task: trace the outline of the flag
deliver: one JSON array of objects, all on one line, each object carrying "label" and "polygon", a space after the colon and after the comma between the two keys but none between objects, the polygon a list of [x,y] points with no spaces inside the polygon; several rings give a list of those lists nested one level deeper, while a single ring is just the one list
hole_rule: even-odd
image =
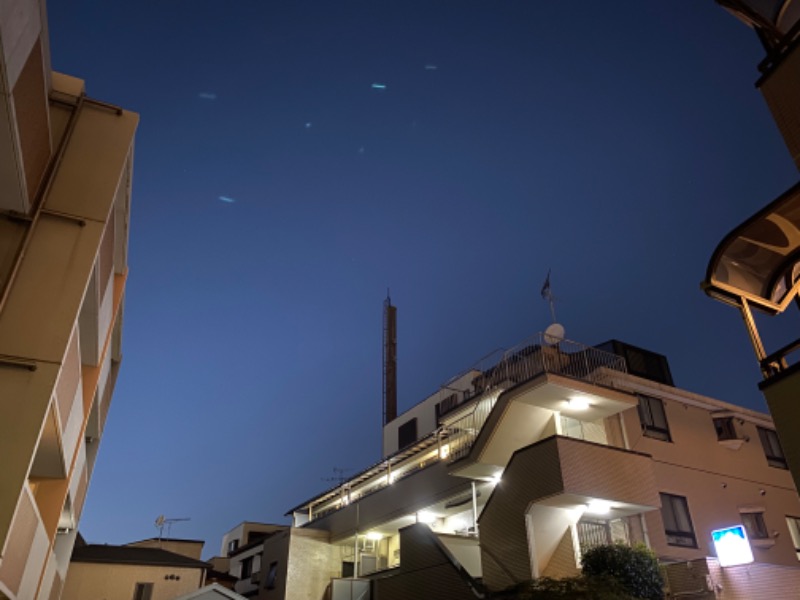
[{"label": "flag", "polygon": [[550,300],[552,296],[551,294],[550,277],[550,270],[549,270],[545,281],[541,289],[541,295],[543,299]]}]

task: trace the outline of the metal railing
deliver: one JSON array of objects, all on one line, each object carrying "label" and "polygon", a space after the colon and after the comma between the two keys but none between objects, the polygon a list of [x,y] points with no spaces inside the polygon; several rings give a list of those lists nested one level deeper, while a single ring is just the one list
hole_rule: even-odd
[{"label": "metal railing", "polygon": [[[626,373],[625,359],[614,354],[568,340],[554,339],[540,333],[510,349],[495,351],[440,388],[447,414],[466,409],[464,405],[474,402],[465,414],[451,421],[445,419],[446,423],[408,449],[390,457],[339,486],[336,494],[316,504],[312,502],[308,507],[308,522],[326,516],[440,460],[453,462],[467,455],[503,391],[545,373],[550,373],[581,380],[597,385],[610,386],[613,373]],[[468,389],[456,389],[450,386],[451,382],[470,374],[475,374]],[[433,452],[433,458],[424,458]]]},{"label": "metal railing", "polygon": [[610,386],[614,372],[627,373],[624,359],[618,355],[564,339],[555,339],[542,333],[538,334],[511,349],[497,351],[481,360],[472,370],[480,373],[472,380],[472,388],[464,394],[465,401],[478,396],[483,396],[469,413],[448,424],[445,431],[449,448],[447,459],[452,462],[467,455],[501,392],[545,373],[550,373],[577,379],[597,385]]}]

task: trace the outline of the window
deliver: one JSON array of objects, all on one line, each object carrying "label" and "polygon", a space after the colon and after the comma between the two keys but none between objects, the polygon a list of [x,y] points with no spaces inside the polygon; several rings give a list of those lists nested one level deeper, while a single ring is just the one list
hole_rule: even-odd
[{"label": "window", "polygon": [[752,540],[765,539],[770,538],[764,518],[763,512],[742,512],[741,516],[743,524],[747,533],[748,538]]},{"label": "window", "polygon": [[267,589],[275,589],[276,584],[277,568],[278,562],[272,562],[269,566],[268,574],[266,578],[265,587]]},{"label": "window", "polygon": [[435,414],[437,422],[443,416],[454,409],[458,406],[458,395],[455,393],[453,393],[440,402],[435,405]]},{"label": "window", "polygon": [[785,457],[776,432],[774,430],[758,427],[758,432],[769,466],[785,469],[788,468]]},{"label": "window", "polygon": [[228,542],[228,553],[229,555],[237,550],[239,545],[239,539],[235,539]]},{"label": "window", "polygon": [[800,560],[800,517],[787,516],[786,518],[787,524],[794,546],[798,560]]},{"label": "window", "polygon": [[253,556],[251,556],[246,558],[241,561],[240,579],[244,579],[250,577],[252,573],[253,563]]},{"label": "window", "polygon": [[398,432],[398,449],[402,449],[414,443],[417,439],[417,418],[413,418],[408,421],[399,427]]},{"label": "window", "polygon": [[687,501],[685,497],[664,493],[660,494],[662,506],[661,512],[668,544],[670,545],[697,548],[696,538],[694,532],[689,512]]},{"label": "window", "polygon": [[734,440],[738,439],[733,417],[724,417],[720,418],[714,418],[713,422],[717,435],[718,441]]},{"label": "window", "polygon": [[643,430],[645,436],[665,441],[671,441],[669,429],[662,400],[652,397],[639,395],[638,411]]},{"label": "window", "polygon": [[153,591],[153,583],[148,582],[146,583],[136,583],[133,598],[133,600],[151,600]]}]

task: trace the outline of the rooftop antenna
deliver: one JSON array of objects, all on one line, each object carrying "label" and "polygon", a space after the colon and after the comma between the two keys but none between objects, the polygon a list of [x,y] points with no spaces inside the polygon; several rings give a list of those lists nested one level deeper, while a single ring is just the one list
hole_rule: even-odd
[{"label": "rooftop antenna", "polygon": [[383,321],[383,427],[397,418],[397,309],[391,302],[389,289],[387,287],[387,296],[384,302]]},{"label": "rooftop antenna", "polygon": [[337,482],[340,486],[347,480],[346,473],[353,469],[347,468],[333,467],[334,477],[322,478],[323,481]]},{"label": "rooftop antenna", "polygon": [[552,293],[550,281],[551,270],[548,268],[548,273],[541,289],[541,295],[549,304],[551,314],[552,322],[545,331],[543,337],[545,343],[551,345],[556,344],[564,339],[565,333],[564,327],[556,321],[555,306],[555,298]]},{"label": "rooftop antenna", "polygon": [[171,531],[171,527],[173,523],[187,521],[192,520],[189,518],[167,518],[163,515],[159,515],[155,521],[155,525],[159,530],[159,535],[158,539],[160,543],[161,539],[162,541],[164,528],[166,527],[167,531],[167,538],[169,538]]}]

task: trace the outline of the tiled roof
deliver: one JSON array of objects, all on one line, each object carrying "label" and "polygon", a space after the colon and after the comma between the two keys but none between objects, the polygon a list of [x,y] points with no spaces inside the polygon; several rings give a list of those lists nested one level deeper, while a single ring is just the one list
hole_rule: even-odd
[{"label": "tiled roof", "polygon": [[100,563],[164,566],[196,568],[210,568],[208,563],[161,549],[155,548],[90,544],[74,548],[71,562]]}]

